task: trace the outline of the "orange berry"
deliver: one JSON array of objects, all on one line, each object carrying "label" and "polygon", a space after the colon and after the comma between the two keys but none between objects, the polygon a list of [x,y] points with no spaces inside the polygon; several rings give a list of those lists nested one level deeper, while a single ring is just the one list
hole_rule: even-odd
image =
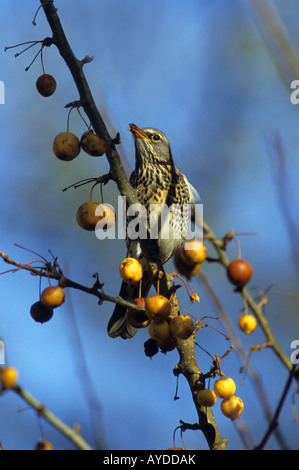
[{"label": "orange berry", "polygon": [[194,329],[194,325],[192,320],[188,315],[184,314],[171,318],[170,325],[170,331],[172,335],[176,338],[180,339],[185,340],[190,337]]},{"label": "orange berry", "polygon": [[185,242],[182,248],[181,255],[182,258],[187,264],[192,265],[196,264],[201,263],[206,259],[206,254],[207,250],[206,247],[201,241],[197,240],[191,240]]},{"label": "orange berry", "polygon": [[119,270],[120,274],[124,282],[128,284],[134,284],[140,281],[142,277],[143,273],[142,266],[138,260],[134,258],[129,257],[125,259],[120,263]]},{"label": "orange berry", "polygon": [[57,158],[64,161],[71,161],[79,155],[80,151],[80,142],[77,136],[70,132],[62,132],[55,137],[53,144],[53,151]]},{"label": "orange berry", "polygon": [[227,275],[230,282],[240,288],[244,287],[250,280],[252,276],[253,272],[251,265],[245,260],[241,259],[235,259],[228,265],[227,270]]},{"label": "orange berry", "polygon": [[169,316],[171,311],[171,304],[169,300],[165,297],[161,295],[156,295],[149,297],[146,301],[145,307],[145,311],[149,319],[159,322],[160,321],[166,320]]},{"label": "orange berry", "polygon": [[18,376],[18,372],[15,368],[11,367],[5,367],[0,369],[0,381],[4,389],[8,389],[12,387],[16,383]]},{"label": "orange berry", "polygon": [[[127,314],[127,319],[130,325],[136,328],[142,328],[146,327],[150,324],[150,320],[151,321],[143,311],[135,310],[132,308],[128,308],[127,311],[126,316]],[[145,305],[146,299],[144,298],[136,298],[131,302],[135,304],[139,307],[144,307]]]},{"label": "orange berry", "polygon": [[176,268],[179,273],[187,278],[187,280],[191,280],[194,275],[198,272],[201,266],[201,263],[193,264],[192,265],[188,264],[183,260],[181,255],[183,248],[182,246],[176,253],[174,257],[174,264]]},{"label": "orange berry", "polygon": [[235,394],[236,387],[235,383],[233,379],[229,377],[222,377],[217,380],[216,381],[214,385],[214,390],[216,394],[219,398],[226,398],[231,396]]},{"label": "orange berry", "polygon": [[242,400],[238,397],[234,395],[233,396],[226,398],[223,399],[220,406],[222,413],[227,417],[233,420],[239,417],[243,411],[244,407],[244,404]]},{"label": "orange berry", "polygon": [[53,314],[53,309],[51,308],[47,308],[43,303],[42,305],[41,301],[37,301],[31,306],[30,310],[30,314],[33,319],[37,322],[42,323],[49,321],[52,318]]},{"label": "orange berry", "polygon": [[42,291],[40,298],[41,303],[47,307],[48,308],[55,308],[61,306],[64,302],[65,298],[65,294],[63,289],[59,286],[49,286]]},{"label": "orange berry", "polygon": [[108,147],[106,141],[95,134],[94,133],[92,129],[85,131],[81,138],[80,143],[83,150],[88,154],[95,157],[97,156],[101,156],[107,151]]},{"label": "orange berry", "polygon": [[42,440],[38,442],[35,447],[35,450],[53,450],[53,446],[52,445],[49,441]]},{"label": "orange berry", "polygon": [[37,79],[36,83],[36,87],[39,93],[44,97],[48,97],[52,95],[55,91],[57,86],[55,78],[51,75],[47,74],[43,74]]},{"label": "orange berry", "polygon": [[210,407],[214,405],[216,403],[217,399],[217,397],[214,391],[210,389],[204,389],[197,392],[197,402],[201,405],[206,407]]},{"label": "orange berry", "polygon": [[247,335],[251,333],[256,329],[257,323],[256,318],[251,314],[244,314],[239,317],[238,324],[239,328]]}]

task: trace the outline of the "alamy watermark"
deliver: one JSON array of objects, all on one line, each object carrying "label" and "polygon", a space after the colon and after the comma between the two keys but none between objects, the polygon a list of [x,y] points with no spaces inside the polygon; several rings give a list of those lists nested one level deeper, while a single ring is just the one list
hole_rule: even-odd
[{"label": "alamy watermark", "polygon": [[[105,207],[100,204],[96,207],[95,215],[102,218],[97,224],[95,230],[96,237],[101,240],[106,239],[123,239],[130,238],[131,240],[144,239],[157,239],[170,240],[182,238],[182,225],[184,228],[183,235],[185,239],[190,240],[196,239],[203,242],[203,204],[194,204],[194,217],[192,217],[193,207],[191,204],[183,204],[182,207],[178,204],[172,204],[170,207],[165,204],[150,204],[149,212],[144,205],[138,203],[126,207],[126,196],[118,196],[117,216],[115,224],[109,224],[109,217],[105,212]],[[109,206],[112,212],[117,213],[112,205],[104,204]],[[194,219],[194,229],[192,229],[192,219]]]},{"label": "alamy watermark", "polygon": [[299,102],[299,80],[293,80],[290,85],[290,88],[295,90],[291,93],[290,97],[290,100],[292,104],[297,105]]},{"label": "alamy watermark", "polygon": [[295,350],[291,353],[290,359],[292,364],[295,365],[299,364],[299,339],[297,340],[293,340],[290,345],[290,348]]}]

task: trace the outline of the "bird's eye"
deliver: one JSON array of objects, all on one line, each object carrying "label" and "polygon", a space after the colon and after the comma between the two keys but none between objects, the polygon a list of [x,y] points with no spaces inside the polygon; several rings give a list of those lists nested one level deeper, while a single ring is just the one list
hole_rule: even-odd
[{"label": "bird's eye", "polygon": [[152,138],[152,140],[157,141],[159,141],[161,138],[159,134],[154,134]]}]

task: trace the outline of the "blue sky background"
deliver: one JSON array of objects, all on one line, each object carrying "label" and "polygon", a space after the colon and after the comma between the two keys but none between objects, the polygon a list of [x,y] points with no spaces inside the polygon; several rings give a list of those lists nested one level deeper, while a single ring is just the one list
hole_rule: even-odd
[{"label": "blue sky background", "polygon": [[[290,293],[298,291],[298,267],[294,261],[292,239],[280,201],[280,178],[269,140],[273,132],[279,132],[286,156],[285,163],[288,179],[287,205],[298,227],[299,108],[290,103],[290,85],[284,81],[263,38],[249,1],[241,0],[188,0],[138,1],[100,0],[55,0],[68,39],[77,57],[94,56],[93,62],[84,68],[94,98],[111,131],[121,133],[120,150],[129,173],[134,163],[134,146],[127,126],[131,121],[142,127],[152,126],[163,130],[170,140],[175,161],[199,192],[204,208],[204,217],[217,235],[222,236],[229,230],[258,234],[239,237],[243,256],[251,262],[254,272],[251,285],[263,290],[275,281],[275,290]],[[193,423],[197,419],[185,378],[179,380],[179,400],[173,401],[176,384],[172,371],[178,360],[176,351],[149,359],[143,353],[143,343],[148,338],[147,331],[140,331],[132,341],[112,340],[106,335],[106,326],[113,309],[112,304],[97,305],[96,299],[75,290],[66,291],[66,302],[46,325],[38,325],[30,318],[29,309],[39,296],[39,281],[25,272],[4,274],[0,278],[0,336],[5,342],[7,363],[17,368],[20,375],[19,383],[69,425],[80,424],[82,434],[92,446],[97,447],[94,424],[103,446],[110,449],[165,449],[172,445],[172,434],[180,419]],[[55,48],[44,49],[45,72],[55,75],[58,86],[52,98],[42,98],[35,89],[35,81],[42,72],[39,58],[24,72],[38,50],[38,45],[15,59],[14,54],[23,48],[4,51],[4,47],[50,36],[50,30],[41,10],[34,28],[32,21],[39,1],[1,1],[0,78],[5,84],[5,105],[0,106],[1,138],[0,249],[23,263],[37,257],[13,245],[17,243],[49,258],[49,249],[58,259],[66,275],[83,284],[92,285],[94,272],[98,272],[106,293],[117,296],[120,283],[117,267],[125,254],[124,241],[100,240],[77,226],[75,218],[77,207],[89,198],[89,186],[62,192],[62,188],[81,179],[106,173],[109,168],[105,158],[92,158],[82,152],[73,162],[65,163],[56,159],[52,152],[53,137],[66,129],[67,112],[63,105],[79,98],[70,74]],[[19,410],[25,405],[14,393],[5,393],[0,399],[0,440],[6,449],[32,449],[39,436],[37,418],[32,410]],[[254,443],[258,443],[268,428],[263,409],[249,375],[242,386],[239,356],[234,350],[223,363],[223,371],[234,378],[245,407],[242,417]],[[290,342],[299,337],[298,318],[298,300],[282,295],[271,295],[266,308],[267,318],[286,355],[291,355]],[[252,355],[252,363],[260,376],[273,413],[288,375],[270,349]],[[235,326],[242,307],[242,299],[234,294],[221,265],[207,264],[202,268]],[[297,0],[277,0],[275,4],[297,51],[299,45]],[[283,408],[280,431],[290,448],[299,449],[298,424],[293,423],[292,402],[290,393]],[[200,297],[200,303],[190,307],[182,288],[181,304],[197,317],[218,314],[203,288],[196,280],[191,284]],[[221,415],[218,402],[214,409],[221,433],[228,438],[230,450],[245,448],[236,425]],[[198,334],[198,342],[213,355],[222,355],[230,345],[214,330],[207,328]],[[73,445],[50,426],[42,422],[45,438],[52,440],[55,449],[73,449]],[[207,449],[200,432],[187,431],[184,435],[186,448]],[[70,121],[70,130],[80,137],[87,127],[74,111]],[[245,350],[265,338],[258,329],[252,336],[239,335]],[[118,193],[112,182],[104,188],[104,201],[115,205]],[[206,372],[210,365],[210,357],[198,348],[198,364]],[[279,449],[279,444],[273,435],[266,448]],[[228,249],[230,259],[236,257],[236,247],[233,242]],[[211,319],[213,325],[224,331],[224,326]],[[0,272],[8,268],[3,262]],[[167,267],[173,269],[172,260]]]}]

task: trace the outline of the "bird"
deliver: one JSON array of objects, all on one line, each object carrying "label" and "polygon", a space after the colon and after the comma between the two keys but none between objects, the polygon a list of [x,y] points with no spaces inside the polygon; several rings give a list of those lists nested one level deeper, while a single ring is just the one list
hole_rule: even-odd
[{"label": "bird", "polygon": [[[134,124],[129,124],[129,129],[133,136],[135,145],[135,168],[129,178],[130,185],[136,190],[139,203],[145,208],[147,221],[149,222],[150,209],[155,205],[158,210],[158,219],[160,224],[157,230],[157,243],[161,262],[163,266],[176,252],[184,242],[189,222],[188,214],[182,215],[183,205],[193,205],[199,197],[197,191],[189,182],[186,176],[178,169],[173,160],[170,144],[168,139],[162,131],[151,127],[141,128]],[[143,268],[143,277],[141,283],[141,294],[139,285],[128,285],[123,280],[118,297],[131,301],[139,296],[146,297],[151,287],[151,283],[147,269],[147,260],[142,250],[140,241],[127,232],[126,241],[127,255],[139,260]],[[124,339],[129,339],[135,335],[137,329],[129,324],[126,317],[126,307],[116,304],[114,310],[107,327],[108,335],[113,338],[120,337]],[[169,226],[169,232],[165,232],[168,236],[162,237],[161,218],[159,220],[159,208],[172,206],[168,220]],[[127,217],[127,228],[132,218]]]}]

